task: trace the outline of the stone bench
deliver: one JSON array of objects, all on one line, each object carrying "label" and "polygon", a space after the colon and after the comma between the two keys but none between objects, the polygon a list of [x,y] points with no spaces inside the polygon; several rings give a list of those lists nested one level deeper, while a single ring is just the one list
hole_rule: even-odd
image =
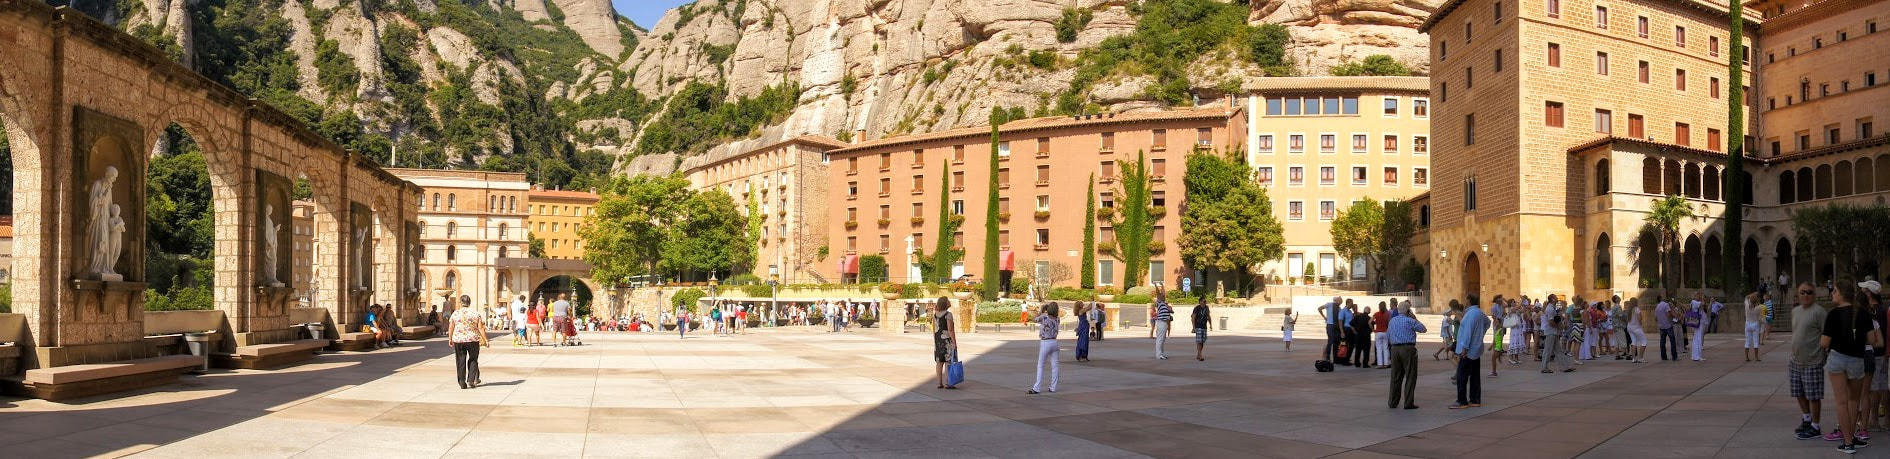
[{"label": "stone bench", "polygon": [[373,333],[367,332],[343,332],[338,333],[339,339],[336,340],[329,346],[331,350],[346,351],[366,351],[375,349]]},{"label": "stone bench", "polygon": [[288,342],[239,346],[234,354],[220,354],[216,356],[216,364],[223,368],[257,369],[274,368],[310,359],[322,349],[330,345],[329,340],[323,339],[303,339]]},{"label": "stone bench", "polygon": [[64,400],[165,385],[177,382],[178,375],[194,370],[203,362],[202,357],[190,355],[171,355],[158,357],[98,364],[84,364],[27,370],[17,389],[24,395],[53,401]]},{"label": "stone bench", "polygon": [[419,340],[431,338],[437,331],[437,327],[430,325],[422,325],[418,326],[406,326],[401,328],[399,337],[403,340]]}]

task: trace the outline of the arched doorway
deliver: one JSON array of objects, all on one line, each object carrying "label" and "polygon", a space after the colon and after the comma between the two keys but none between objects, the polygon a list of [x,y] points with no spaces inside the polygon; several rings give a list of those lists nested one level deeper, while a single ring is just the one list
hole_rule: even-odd
[{"label": "arched doorway", "polygon": [[[1480,299],[1482,296],[1480,291],[1481,285],[1481,276],[1480,261],[1477,255],[1474,251],[1470,251],[1465,259],[1464,266],[1463,291],[1461,300],[1467,300],[1470,295],[1475,295]],[[1442,299],[1447,303],[1449,299]]]},{"label": "arched doorway", "polygon": [[1792,244],[1787,238],[1781,237],[1777,242],[1775,246],[1774,273],[1773,279],[1767,279],[1774,282],[1780,273],[1787,276],[1789,280],[1797,280],[1799,277],[1795,269],[1794,255]]},{"label": "arched doorway", "polygon": [[1743,245],[1742,256],[1742,262],[1744,278],[1743,280],[1748,288],[1757,289],[1761,281],[1759,273],[1760,264],[1758,252],[1759,247],[1755,239],[1748,238]]},{"label": "arched doorway", "polygon": [[545,279],[533,288],[530,300],[533,304],[537,304],[541,301],[555,301],[560,294],[565,294],[573,304],[574,312],[581,316],[587,315],[591,311],[590,307],[593,303],[593,291],[585,282],[569,275],[560,275]]}]

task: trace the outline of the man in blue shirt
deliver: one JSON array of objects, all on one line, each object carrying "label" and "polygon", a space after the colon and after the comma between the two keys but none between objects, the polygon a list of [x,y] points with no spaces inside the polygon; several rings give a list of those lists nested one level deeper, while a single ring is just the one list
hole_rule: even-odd
[{"label": "man in blue shirt", "polygon": [[1478,300],[1475,294],[1471,294],[1458,330],[1456,350],[1460,357],[1456,371],[1457,401],[1450,409],[1460,409],[1481,406],[1481,392],[1479,366],[1481,356],[1484,350],[1483,339],[1490,326],[1489,318],[1479,309]]},{"label": "man in blue shirt", "polygon": [[1398,408],[1402,400],[1404,409],[1416,409],[1414,391],[1417,378],[1417,353],[1415,345],[1419,333],[1427,332],[1426,327],[1412,315],[1409,304],[1400,308],[1400,313],[1391,319],[1388,327],[1387,338],[1391,355],[1391,363],[1392,375],[1388,408]]},{"label": "man in blue shirt", "polygon": [[1680,349],[1677,336],[1673,328],[1674,321],[1674,314],[1669,299],[1661,298],[1654,310],[1654,317],[1659,333],[1659,346],[1662,361],[1669,361],[1671,356],[1671,360],[1677,361],[1680,357]]},{"label": "man in blue shirt", "polygon": [[1340,297],[1334,296],[1332,301],[1320,307],[1318,311],[1324,320],[1326,328],[1327,342],[1325,346],[1324,360],[1331,361],[1337,357],[1337,350],[1342,338],[1340,322],[1336,322],[1340,319],[1340,308],[1343,304]]}]

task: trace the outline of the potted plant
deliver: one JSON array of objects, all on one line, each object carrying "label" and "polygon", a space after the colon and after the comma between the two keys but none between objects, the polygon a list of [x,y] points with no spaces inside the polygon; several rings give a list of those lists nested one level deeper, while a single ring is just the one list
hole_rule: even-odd
[{"label": "potted plant", "polygon": [[1115,215],[1115,209],[1112,207],[1098,207],[1096,210],[1096,215],[1099,220],[1109,220]]},{"label": "potted plant", "polygon": [[1159,206],[1150,206],[1148,209],[1147,214],[1150,218],[1159,219],[1166,215],[1166,208]]},{"label": "potted plant", "polygon": [[887,282],[880,284],[881,297],[887,300],[896,300],[900,298],[905,286],[895,282]]},{"label": "potted plant", "polygon": [[925,217],[920,217],[914,216],[916,217],[910,217],[910,221],[911,225],[916,226],[922,225],[925,221]]},{"label": "potted plant", "polygon": [[1011,216],[1010,212],[1000,212],[998,215],[998,219],[1001,221],[1008,221]]},{"label": "potted plant", "polygon": [[860,224],[856,221],[849,220],[844,223],[844,227],[849,230],[857,228]]},{"label": "potted plant", "polygon": [[1098,288],[1096,291],[1097,300],[1101,302],[1112,302],[1120,292],[1115,286],[1104,286]]},{"label": "potted plant", "polygon": [[1040,219],[1046,219],[1050,217],[1050,210],[1037,210],[1035,213],[1035,218]]},{"label": "potted plant", "polygon": [[858,318],[858,323],[863,327],[873,327],[877,322],[877,316],[870,308],[860,314]]},{"label": "potted plant", "polygon": [[806,317],[807,325],[817,325],[823,323],[824,319],[824,315],[819,308],[810,308]]},{"label": "potted plant", "polygon": [[885,227],[890,225],[891,221],[890,219],[882,218],[878,219],[876,223],[881,227]]},{"label": "potted plant", "polygon": [[976,285],[973,283],[962,281],[951,283],[950,289],[954,298],[962,301],[970,298],[976,289]]}]

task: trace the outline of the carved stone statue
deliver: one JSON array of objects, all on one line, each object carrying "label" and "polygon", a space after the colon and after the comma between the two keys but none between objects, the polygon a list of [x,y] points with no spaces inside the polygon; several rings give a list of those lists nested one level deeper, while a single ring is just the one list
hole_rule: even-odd
[{"label": "carved stone statue", "polygon": [[264,277],[264,281],[267,285],[279,287],[283,285],[279,278],[278,242],[281,225],[274,222],[273,217],[273,205],[265,203],[263,214],[264,221],[263,225],[264,231],[263,240],[264,246],[262,251],[263,259],[262,273]]},{"label": "carved stone statue", "polygon": [[121,214],[120,205],[112,204],[109,211],[110,215],[107,234],[105,252],[105,262],[100,275],[102,280],[123,281],[123,275],[114,272],[114,266],[123,253],[123,235],[126,226]]},{"label": "carved stone statue", "polygon": [[367,261],[366,238],[367,228],[365,226],[356,228],[353,237],[353,247],[356,253],[355,257],[356,261],[353,271],[353,285],[364,288],[368,287],[366,280],[365,272],[369,266]]},{"label": "carved stone statue", "polygon": [[[122,276],[115,274],[116,253],[110,249],[113,242],[112,220],[116,212],[116,207],[112,202],[113,190],[118,173],[115,167],[107,166],[102,177],[92,182],[88,191],[89,221],[84,249],[90,250],[90,258],[86,273],[98,280],[122,280]],[[121,229],[115,234],[123,234]]]}]

